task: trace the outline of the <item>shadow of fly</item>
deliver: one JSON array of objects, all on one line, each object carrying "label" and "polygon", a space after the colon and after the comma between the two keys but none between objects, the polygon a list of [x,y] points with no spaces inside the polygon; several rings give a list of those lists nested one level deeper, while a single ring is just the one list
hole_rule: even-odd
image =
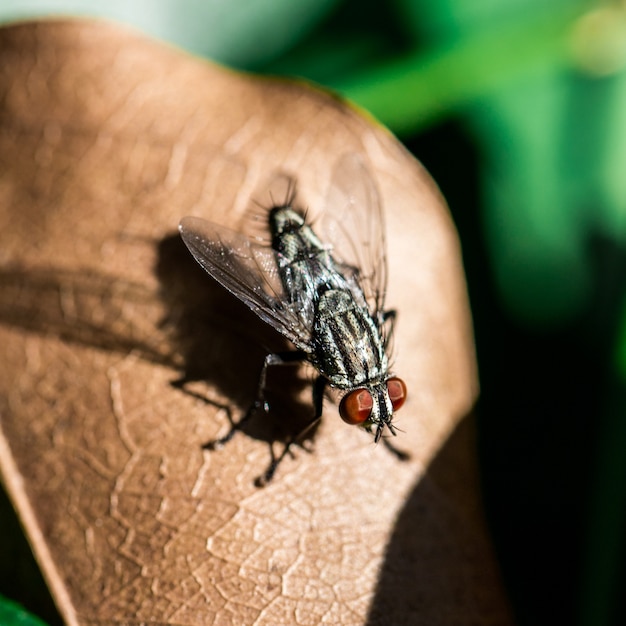
[{"label": "shadow of fly", "polygon": [[295,180],[287,179],[288,189],[284,202],[271,207],[268,212],[269,238],[252,238],[197,217],[182,218],[179,228],[183,240],[196,260],[210,275],[295,346],[293,351],[267,355],[260,374],[255,400],[239,422],[233,424],[227,435],[206,445],[213,449],[225,444],[256,412],[269,412],[269,405],[265,398],[266,376],[269,366],[305,360],[317,370],[318,375],[313,385],[313,416],[303,430],[289,440],[280,456],[275,457],[257,484],[267,484],[292,444],[302,440],[321,419],[324,393],[327,385],[344,393],[339,405],[340,417],[349,424],[358,425],[373,434],[375,443],[380,441],[385,429],[395,436],[397,431],[392,422],[394,413],[406,400],[406,387],[403,381],[390,373],[389,352],[396,313],[384,309],[387,275],[385,231],[382,209],[374,182],[357,155],[345,155],[335,167],[325,210],[312,227],[307,221],[305,213],[295,205]]}]

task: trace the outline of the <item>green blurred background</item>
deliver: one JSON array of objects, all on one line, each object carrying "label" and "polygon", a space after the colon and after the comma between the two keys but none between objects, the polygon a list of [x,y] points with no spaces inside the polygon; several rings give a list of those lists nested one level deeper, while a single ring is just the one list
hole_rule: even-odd
[{"label": "green blurred background", "polygon": [[[391,0],[386,3],[361,0],[251,0],[227,3],[216,0],[158,0],[137,2],[82,0],[5,0],[0,7],[0,22],[49,14],[98,15],[121,20],[200,55],[256,72],[305,77],[331,88],[365,108],[396,134],[434,176],[448,201],[460,233],[475,325],[482,391],[479,409],[481,465],[487,513],[510,596],[519,625],[578,624],[584,626],[626,624],[626,601],[622,592],[626,578],[626,159],[626,1],[553,0]],[[5,576],[0,579],[0,592],[30,605],[28,595]]]}]

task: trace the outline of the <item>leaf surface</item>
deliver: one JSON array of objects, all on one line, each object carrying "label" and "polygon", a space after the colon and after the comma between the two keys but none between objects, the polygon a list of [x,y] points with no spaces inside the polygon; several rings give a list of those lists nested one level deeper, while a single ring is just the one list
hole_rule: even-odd
[{"label": "leaf surface", "polygon": [[[28,23],[0,30],[0,346],[0,470],[61,614],[68,624],[269,624],[510,623],[510,617],[480,509],[470,413],[478,393],[471,324],[457,238],[444,202],[427,173],[390,134],[345,104],[305,85],[238,74],[198,60],[108,23],[86,21]],[[269,444],[279,453],[281,443],[310,412],[310,372],[296,370],[274,379],[273,418],[260,417],[219,451],[204,450],[203,444],[227,432],[229,414],[236,420],[252,399],[264,351],[284,344],[274,333],[198,268],[178,237],[177,224],[183,215],[196,215],[241,230],[263,183],[274,169],[294,174],[311,213],[325,200],[335,160],[347,151],[359,154],[374,175],[386,211],[389,270],[387,305],[398,310],[393,370],[406,381],[410,396],[396,423],[402,431],[394,443],[412,456],[404,463],[365,434],[342,423],[329,400],[315,437],[282,463],[270,485],[258,490],[253,481],[269,463]],[[170,383],[185,378],[185,388]]]}]

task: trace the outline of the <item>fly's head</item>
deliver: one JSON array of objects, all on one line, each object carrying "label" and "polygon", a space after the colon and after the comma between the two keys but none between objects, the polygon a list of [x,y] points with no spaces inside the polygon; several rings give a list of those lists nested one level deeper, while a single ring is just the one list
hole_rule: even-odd
[{"label": "fly's head", "polygon": [[341,400],[339,408],[340,415],[346,423],[360,426],[369,432],[373,432],[376,444],[380,439],[386,426],[395,437],[396,431],[392,423],[394,412],[401,408],[405,401],[407,392],[405,383],[399,378],[391,377],[382,383],[369,385],[350,390]]}]

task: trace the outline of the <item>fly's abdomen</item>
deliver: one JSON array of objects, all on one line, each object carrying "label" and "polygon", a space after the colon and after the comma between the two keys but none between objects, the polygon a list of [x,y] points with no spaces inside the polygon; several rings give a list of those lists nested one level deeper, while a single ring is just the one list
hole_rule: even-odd
[{"label": "fly's abdomen", "polygon": [[344,389],[350,389],[369,382],[376,382],[386,377],[388,365],[383,343],[377,328],[367,311],[356,303],[352,293],[346,289],[330,289],[320,293],[317,298],[313,335],[315,346],[315,364],[332,385]]}]

